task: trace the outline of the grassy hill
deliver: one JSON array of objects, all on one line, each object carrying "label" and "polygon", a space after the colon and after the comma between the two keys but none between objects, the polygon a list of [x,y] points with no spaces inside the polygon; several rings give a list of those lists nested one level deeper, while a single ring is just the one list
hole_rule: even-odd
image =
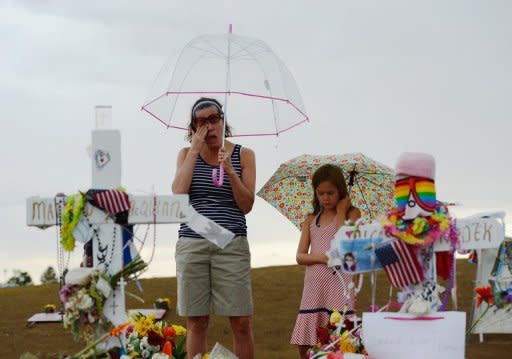
[{"label": "grassy hill", "polygon": [[[19,288],[8,288],[0,289],[0,358],[18,358],[23,352],[30,352],[41,358],[59,358],[76,352],[82,348],[83,344],[74,342],[69,333],[63,329],[61,323],[38,323],[32,326],[27,326],[27,319],[33,314],[41,311],[43,306],[48,303],[58,304],[58,285],[44,285]],[[253,269],[253,285],[255,305],[254,327],[257,358],[297,358],[297,348],[289,344],[290,335],[294,324],[302,292],[304,266],[279,266]],[[145,305],[127,296],[127,308],[150,308],[155,299],[161,297],[171,297],[171,309],[164,318],[169,322],[184,324],[183,318],[177,317],[174,310],[176,285],[176,278],[155,278],[141,280],[144,291],[140,293],[133,283],[128,284],[127,290],[145,299]],[[512,347],[512,335],[494,334],[485,336],[485,343],[479,343],[475,335],[467,346],[466,358],[505,358]],[[457,265],[459,292],[459,310],[465,310],[469,314],[472,296],[472,289],[476,266],[468,264],[465,260],[459,260]],[[217,341],[229,348],[231,344],[231,336],[227,319],[222,317],[212,317],[209,335],[209,343],[210,349]],[[383,272],[378,272],[377,304],[383,304],[387,301],[388,283]],[[365,284],[358,298],[358,313],[367,310],[370,300],[369,280],[365,277]]]}]

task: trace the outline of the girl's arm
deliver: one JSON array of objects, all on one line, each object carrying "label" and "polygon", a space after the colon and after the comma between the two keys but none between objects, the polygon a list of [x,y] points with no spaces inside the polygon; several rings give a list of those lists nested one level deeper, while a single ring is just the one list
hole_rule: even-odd
[{"label": "girl's arm", "polygon": [[357,208],[352,206],[350,200],[349,195],[339,201],[336,208],[337,212],[336,217],[336,228],[338,229],[345,224],[347,219],[354,222],[361,217],[361,211]]},{"label": "girl's arm", "polygon": [[[256,169],[255,166],[255,155],[252,150],[244,147],[241,151],[240,158],[241,156],[241,164],[242,170],[241,177],[239,177],[232,166],[230,159],[230,154],[226,153],[226,156],[224,160],[226,173],[229,177],[231,183],[233,195],[236,203],[243,213],[246,214],[250,212],[253,206],[255,198]],[[221,159],[225,151],[222,149],[220,152]]]},{"label": "girl's arm", "polygon": [[301,265],[323,264],[327,264],[328,258],[324,253],[313,254],[309,253],[310,243],[310,232],[309,228],[311,223],[314,219],[314,215],[309,215],[307,219],[303,222],[302,228],[301,235],[297,251],[296,258],[297,263]]}]

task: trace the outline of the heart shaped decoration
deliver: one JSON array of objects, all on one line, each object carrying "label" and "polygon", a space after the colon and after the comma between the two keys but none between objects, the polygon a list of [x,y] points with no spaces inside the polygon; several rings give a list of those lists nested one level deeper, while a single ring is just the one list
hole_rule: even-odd
[{"label": "heart shaped decoration", "polygon": [[97,168],[101,168],[105,166],[111,159],[111,157],[109,153],[105,151],[101,150],[97,150],[95,153],[95,160]]}]

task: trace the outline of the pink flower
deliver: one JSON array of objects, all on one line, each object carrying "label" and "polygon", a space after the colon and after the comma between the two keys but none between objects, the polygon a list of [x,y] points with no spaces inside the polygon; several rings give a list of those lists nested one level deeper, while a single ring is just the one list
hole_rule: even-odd
[{"label": "pink flower", "polygon": [[67,284],[61,288],[59,292],[59,297],[62,303],[67,303],[74,290],[74,286],[71,284]]}]

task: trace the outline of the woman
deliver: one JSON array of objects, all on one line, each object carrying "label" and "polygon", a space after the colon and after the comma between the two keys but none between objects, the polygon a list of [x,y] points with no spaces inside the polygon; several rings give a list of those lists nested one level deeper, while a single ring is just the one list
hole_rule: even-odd
[{"label": "woman", "polygon": [[[224,116],[221,105],[217,100],[210,98],[199,98],[192,107],[187,139],[192,145],[181,150],[177,159],[177,168],[172,187],[173,194],[188,194],[190,203],[198,213],[219,225],[234,233],[235,237],[222,249],[195,232],[185,224],[181,225],[175,254],[178,289],[177,310],[179,315],[187,317],[187,357],[192,358],[198,353],[207,353],[207,331],[210,313],[229,317],[232,330],[235,354],[241,359],[254,357],[254,342],[252,330],[252,319],[253,307],[250,274],[250,254],[247,238],[245,214],[251,211],[255,196],[255,156],[253,151],[228,141],[222,147]],[[221,187],[216,187],[212,182],[212,169],[218,168],[222,163],[224,167],[224,182]],[[226,122],[225,137],[230,137],[231,129]]]}]

